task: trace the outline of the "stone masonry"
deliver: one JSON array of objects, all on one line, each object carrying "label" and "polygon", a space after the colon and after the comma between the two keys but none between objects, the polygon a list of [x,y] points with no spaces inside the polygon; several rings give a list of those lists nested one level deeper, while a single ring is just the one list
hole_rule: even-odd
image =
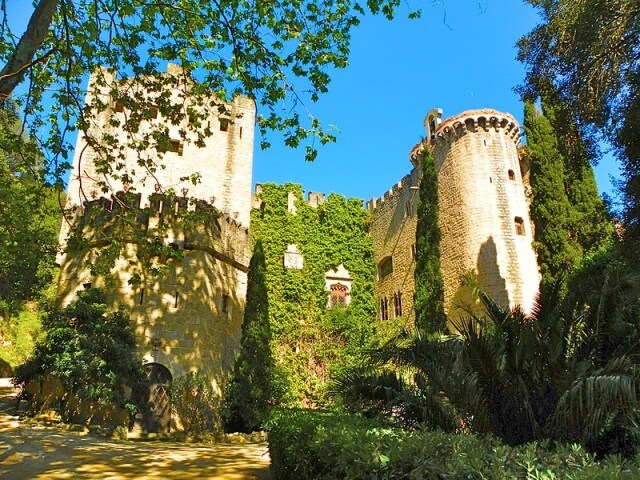
[{"label": "stone masonry", "polygon": [[425,141],[415,146],[410,155],[415,169],[382,197],[368,202],[366,207],[372,211],[372,231],[378,275],[375,285],[380,318],[394,318],[397,294],[401,293],[403,317],[412,319],[413,281],[417,194],[419,179],[418,159],[424,148],[431,148],[437,167],[441,237],[441,269],[444,283],[445,311],[451,320],[459,314],[458,305],[475,305],[470,285],[475,284],[504,307],[520,305],[528,312],[533,306],[539,284],[539,273],[532,245],[533,235],[517,147],[521,137],[519,125],[511,115],[487,109],[463,112],[442,122],[438,111],[430,111],[425,121],[427,136]]},{"label": "stone masonry", "polygon": [[[61,230],[61,243],[65,248],[59,259],[61,266],[58,293],[60,305],[66,305],[74,299],[77,291],[89,285],[104,288],[113,308],[124,307],[130,313],[138,340],[140,358],[142,363],[168,369],[173,379],[190,371],[205,371],[219,393],[232,367],[240,340],[251,246],[248,229],[251,204],[251,183],[255,114],[255,103],[248,98],[238,97],[225,106],[223,114],[217,107],[206,113],[212,134],[200,148],[193,137],[183,135],[190,118],[185,114],[180,125],[174,125],[156,111],[147,121],[167,128],[169,137],[176,145],[175,151],[169,151],[161,158],[153,158],[156,152],[127,148],[128,142],[134,142],[121,127],[113,127],[109,120],[115,117],[125,119],[128,113],[109,98],[113,88],[129,88],[134,92],[138,87],[127,80],[116,80],[112,73],[101,70],[92,74],[86,98],[87,104],[98,101],[110,106],[99,116],[89,130],[93,138],[117,137],[123,146],[117,171],[105,172],[97,169],[96,160],[100,155],[81,134],[78,139],[68,188],[67,207],[68,217]],[[184,258],[155,258],[162,267],[159,275],[147,273],[137,255],[139,247],[134,240],[126,241],[108,279],[92,276],[88,268],[100,250],[122,226],[117,223],[118,209],[132,208],[140,211],[138,233],[161,239],[163,248],[171,244]],[[194,224],[185,222],[184,218],[196,206],[207,213]],[[167,74],[180,79],[181,69],[170,64]],[[139,108],[147,108],[154,103],[154,93],[142,92],[149,101]],[[200,182],[196,185],[183,178],[199,172]],[[150,158],[156,168],[142,167],[140,161]],[[169,92],[174,97],[179,96],[184,83]],[[82,241],[67,244],[70,233]]]},{"label": "stone masonry", "polygon": [[[91,75],[86,101],[110,106],[89,127],[92,140],[79,135],[68,189],[67,218],[59,234],[63,245],[58,293],[61,306],[69,304],[79,290],[90,285],[105,289],[112,308],[125,307],[135,327],[141,363],[167,371],[170,379],[192,371],[205,371],[220,394],[233,363],[240,341],[251,243],[249,228],[250,209],[261,205],[250,193],[255,116],[255,102],[240,96],[231,103],[206,111],[206,123],[212,134],[201,145],[188,127],[189,117],[186,113],[176,125],[152,109],[158,92],[143,92],[130,80],[117,80],[113,74],[103,69]],[[441,267],[445,289],[445,310],[451,319],[458,315],[456,305],[474,302],[465,279],[470,279],[505,307],[518,304],[530,311],[538,290],[539,275],[532,245],[532,231],[518,151],[521,130],[512,116],[489,109],[468,111],[441,122],[441,110],[431,110],[425,121],[427,137],[409,153],[414,169],[382,196],[365,204],[372,215],[371,231],[377,272],[375,291],[380,321],[399,317],[413,322],[415,241],[420,173],[418,160],[424,148],[432,150],[438,172],[441,242]],[[125,131],[127,111],[110,99],[114,88],[125,88],[141,100],[139,108],[152,108],[141,129],[165,125],[172,148],[160,159],[155,149],[128,147],[138,141]],[[123,234],[123,228],[133,228],[139,235],[124,235],[122,251],[107,279],[91,274],[89,267],[116,232]],[[181,255],[155,258],[161,273],[151,274],[139,258],[141,238],[156,238],[162,248],[169,246]],[[116,139],[121,148],[112,162],[119,164],[116,171],[99,167],[100,139]],[[178,100],[189,82],[180,82],[182,71],[172,64],[165,75],[178,80],[167,95]],[[300,268],[304,263],[295,245],[290,245],[282,268]],[[118,223],[118,209],[140,211],[134,226]],[[336,301],[348,300],[351,277],[345,270],[339,279],[345,290],[336,293]],[[308,201],[313,207],[322,204],[325,194],[310,192]],[[186,178],[198,171],[200,182],[195,185]],[[185,220],[194,209],[201,214],[194,222]],[[295,201],[290,201],[289,212],[295,214]],[[339,275],[328,271],[328,280]]]}]

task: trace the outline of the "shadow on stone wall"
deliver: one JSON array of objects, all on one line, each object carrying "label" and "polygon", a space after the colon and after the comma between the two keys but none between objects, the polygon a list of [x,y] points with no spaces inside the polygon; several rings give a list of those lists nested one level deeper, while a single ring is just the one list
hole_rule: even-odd
[{"label": "shadow on stone wall", "polygon": [[465,308],[470,308],[478,314],[483,314],[483,307],[478,297],[474,293],[474,289],[477,288],[487,294],[497,303],[504,308],[509,307],[509,298],[505,280],[501,275],[498,263],[497,248],[494,240],[491,235],[482,245],[479,251],[476,263],[476,268],[472,271],[467,273],[462,283],[456,292],[451,303],[452,306],[448,313],[450,319],[455,319],[463,315]]},{"label": "shadow on stone wall", "polygon": [[[166,366],[176,377],[195,369],[205,372],[214,382],[218,394],[231,370],[240,342],[244,296],[240,278],[246,270],[247,251],[251,241],[244,230],[225,217],[212,217],[211,221],[193,226],[176,221],[163,233],[163,243],[173,242],[184,258],[154,258],[160,268],[157,273],[147,272],[139,257],[136,242],[125,243],[108,278],[92,277],[87,267],[102,245],[99,241],[86,241],[68,251],[61,271],[58,295],[60,303],[67,303],[85,283],[105,290],[111,308],[124,307],[130,315],[138,341],[138,349],[145,362],[156,362]],[[81,236],[86,239],[96,239],[90,226],[86,226]],[[129,285],[128,280],[135,273],[141,273],[140,285]]]}]

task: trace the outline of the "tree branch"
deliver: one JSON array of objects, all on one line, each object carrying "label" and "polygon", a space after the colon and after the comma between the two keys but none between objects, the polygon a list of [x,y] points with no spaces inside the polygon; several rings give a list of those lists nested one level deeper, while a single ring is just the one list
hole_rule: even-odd
[{"label": "tree branch", "polygon": [[[58,5],[58,0],[40,0],[32,15],[25,32],[21,38],[15,50],[0,73],[0,101],[4,101],[11,94],[15,88],[23,79],[25,71],[35,63],[33,59],[36,52],[41,46],[50,27],[53,17]],[[38,59],[40,62],[46,55]]]}]

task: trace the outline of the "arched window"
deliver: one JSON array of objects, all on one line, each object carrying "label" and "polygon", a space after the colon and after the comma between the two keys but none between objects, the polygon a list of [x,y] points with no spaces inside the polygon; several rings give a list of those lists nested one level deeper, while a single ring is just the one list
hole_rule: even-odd
[{"label": "arched window", "polygon": [[347,305],[348,290],[347,286],[338,283],[330,285],[330,289],[329,306],[332,308],[338,305]]},{"label": "arched window", "polygon": [[383,259],[378,265],[378,278],[381,279],[385,277],[393,272],[393,264],[392,257],[390,256]]}]

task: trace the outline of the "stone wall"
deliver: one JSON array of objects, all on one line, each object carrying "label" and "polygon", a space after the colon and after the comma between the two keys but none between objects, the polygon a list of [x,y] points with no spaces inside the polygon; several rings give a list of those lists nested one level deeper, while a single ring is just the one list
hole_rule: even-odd
[{"label": "stone wall", "polygon": [[476,110],[462,113],[443,122],[435,132],[435,140],[430,144],[436,163],[439,181],[441,244],[441,264],[445,289],[445,309],[450,316],[456,314],[455,303],[471,303],[470,288],[463,285],[464,277],[470,277],[483,290],[504,307],[522,305],[527,311],[531,310],[539,285],[539,275],[532,243],[533,238],[517,148],[521,136],[519,126],[512,116],[492,110]]},{"label": "stone wall", "polygon": [[[107,279],[92,276],[88,268],[103,243],[102,237],[109,234],[109,229],[96,223],[97,210],[103,208],[99,200],[77,211],[77,233],[85,243],[77,248],[71,243],[61,270],[58,293],[61,304],[66,305],[74,299],[77,291],[87,284],[105,289],[112,309],[123,307],[130,313],[137,337],[141,361],[145,363],[160,363],[170,370],[174,378],[190,371],[203,371],[209,375],[215,388],[220,389],[231,370],[240,342],[246,291],[247,273],[251,244],[248,230],[227,215],[221,215],[213,210],[207,214],[208,220],[197,226],[186,228],[180,217],[168,219],[156,211],[148,215],[149,235],[155,234],[159,222],[171,221],[171,226],[163,235],[165,244],[172,243],[185,254],[183,258],[155,259],[164,270],[158,275],[145,274],[144,268],[137,257],[139,247],[134,243],[127,243]],[[138,285],[130,283],[135,274],[142,272],[141,281]]]},{"label": "stone wall", "polygon": [[[403,315],[409,319],[414,319],[413,304],[415,263],[413,259],[417,218],[419,173],[416,160],[424,148],[430,148],[435,159],[438,177],[441,241],[441,270],[443,274],[445,310],[450,318],[457,316],[456,304],[474,304],[470,286],[464,283],[469,279],[504,307],[520,304],[529,312],[538,291],[539,275],[536,259],[532,246],[533,232],[528,210],[528,200],[526,195],[527,177],[523,178],[517,147],[520,140],[520,128],[511,115],[487,109],[466,112],[443,121],[427,122],[427,143],[420,143],[410,152],[414,169],[382,197],[368,201],[366,206],[372,213],[372,234],[378,275],[375,284],[379,319],[382,315],[381,301],[387,299],[389,319],[395,316],[393,294],[401,291]],[[383,276],[384,264],[391,257],[393,271]]]},{"label": "stone wall", "polygon": [[[87,106],[100,101],[109,107],[94,119],[87,130],[95,144],[106,145],[108,140],[122,147],[113,153],[112,171],[106,173],[96,168],[96,160],[106,153],[93,148],[83,133],[79,134],[73,160],[67,199],[69,206],[81,206],[83,202],[126,189],[142,194],[142,199],[147,199],[152,193],[173,191],[178,195],[185,193],[186,197],[206,200],[244,225],[249,226],[255,114],[255,103],[247,97],[235,97],[229,105],[213,97],[204,105],[190,103],[184,92],[190,85],[177,84],[167,92],[173,105],[183,105],[184,112],[179,122],[163,117],[161,111],[141,125],[141,133],[127,133],[125,125],[129,112],[125,107],[121,112],[109,93],[114,89],[124,90],[128,95],[144,98],[145,102],[140,102],[139,109],[147,109],[156,102],[154,98],[161,94],[144,92],[133,82],[126,80],[116,80],[114,74],[102,69],[91,74],[85,101]],[[143,141],[142,134],[153,128],[167,128],[169,139],[180,143],[179,152],[169,151],[162,154],[152,147],[136,149],[130,147]],[[199,127],[190,123],[189,109],[196,110],[207,117]],[[194,130],[210,129],[211,135],[199,145]],[[180,78],[181,70],[174,65],[169,65],[167,74]],[[187,178],[196,173],[201,176],[196,186]],[[129,182],[125,185],[119,176],[127,174]],[[98,182],[104,182],[108,188],[106,192]],[[119,125],[114,128],[114,119]]]},{"label": "stone wall", "polygon": [[[255,103],[247,97],[237,97],[225,104],[214,95],[194,99],[185,93],[197,86],[179,66],[169,64],[166,73],[144,79],[154,88],[146,92],[137,81],[116,78],[114,73],[104,69],[97,70],[90,76],[85,105],[105,104],[106,110],[92,117],[77,141],[68,188],[66,216],[60,235],[62,250],[58,260],[62,267],[58,292],[60,303],[65,306],[86,283],[105,288],[113,309],[123,305],[130,314],[138,335],[141,360],[167,366],[174,378],[194,369],[209,373],[215,386],[220,387],[231,368],[240,339],[246,291],[246,275],[251,246],[248,230],[251,205],[251,186],[255,117]],[[184,252],[183,259],[156,259],[163,264],[161,275],[152,275],[138,259],[139,241],[145,235],[158,237],[165,246],[171,244]],[[124,245],[108,279],[92,277],[88,267],[116,231]],[[118,209],[137,208],[144,219],[136,235],[127,236]],[[144,134],[164,127],[173,149],[163,153],[151,144],[146,146]],[[183,220],[187,209],[193,209],[195,204],[210,211],[209,219],[201,224],[187,228]],[[162,102],[180,106],[180,112],[172,117],[164,117],[157,105]],[[129,131],[128,122],[143,113],[139,132]],[[135,106],[114,101],[115,91],[134,102]],[[66,244],[71,232],[80,240],[75,246]],[[124,205],[121,199],[137,197],[137,205]],[[197,132],[211,132],[208,137],[199,140]],[[201,178],[195,185],[190,179],[195,173]],[[138,285],[130,282],[141,274],[142,282]],[[98,160],[109,158],[106,169]],[[193,116],[194,111],[204,116],[204,120]]]},{"label": "stone wall", "polygon": [[[412,321],[415,317],[413,307],[416,228],[417,219],[416,212],[419,200],[417,188],[419,184],[420,174],[419,169],[415,168],[382,197],[367,202],[367,208],[372,211],[373,221],[371,227],[376,268],[375,294],[378,311],[378,318],[382,320],[381,302],[387,301],[387,315],[389,319],[397,317],[394,295],[400,294],[402,317]],[[390,257],[392,264],[392,271],[386,274],[382,271],[383,265]]]}]

